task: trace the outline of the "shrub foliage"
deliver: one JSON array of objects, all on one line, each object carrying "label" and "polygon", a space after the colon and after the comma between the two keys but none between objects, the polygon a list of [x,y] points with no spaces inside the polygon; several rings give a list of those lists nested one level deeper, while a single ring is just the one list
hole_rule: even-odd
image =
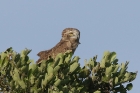
[{"label": "shrub foliage", "polygon": [[118,64],[118,60],[116,57],[116,53],[114,52],[110,52],[108,51],[104,52],[103,57],[100,62],[96,62],[97,56],[85,61],[85,65],[84,67],[80,67],[79,61],[80,57],[76,56],[72,58],[70,53],[60,54],[59,53],[55,59],[50,58],[49,60],[42,60],[42,63],[38,65],[38,64],[34,63],[34,61],[30,59],[28,55],[31,51],[32,50],[26,49],[24,50],[20,53],[15,52],[12,48],[8,48],[5,52],[1,52],[0,55],[0,91],[4,93],[110,93],[111,91],[114,93],[120,92],[121,93],[127,93],[127,91],[131,90],[133,86],[131,82],[136,78],[137,72],[129,72],[127,71],[128,65],[129,62]]}]

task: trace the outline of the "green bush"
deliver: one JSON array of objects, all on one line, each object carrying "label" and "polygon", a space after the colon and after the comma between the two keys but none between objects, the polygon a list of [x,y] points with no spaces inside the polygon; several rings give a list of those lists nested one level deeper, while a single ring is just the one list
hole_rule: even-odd
[{"label": "green bush", "polygon": [[85,66],[84,67],[80,67],[79,61],[80,57],[76,56],[72,58],[70,53],[61,54],[61,53],[57,55],[56,59],[42,60],[42,63],[38,65],[38,64],[34,63],[34,61],[30,59],[28,55],[31,51],[31,50],[26,49],[24,50],[20,53],[16,53],[12,48],[8,48],[5,52],[1,52],[0,55],[0,91],[4,93],[109,93],[112,91],[115,93],[119,92],[122,93],[127,93],[127,91],[131,90],[133,86],[131,82],[136,78],[137,72],[128,72],[127,70],[128,66],[127,68],[129,62],[118,64],[118,59],[116,59],[116,53],[114,52],[108,52],[110,51],[105,52],[101,61],[102,62],[96,62],[97,56],[94,57],[85,62]]}]

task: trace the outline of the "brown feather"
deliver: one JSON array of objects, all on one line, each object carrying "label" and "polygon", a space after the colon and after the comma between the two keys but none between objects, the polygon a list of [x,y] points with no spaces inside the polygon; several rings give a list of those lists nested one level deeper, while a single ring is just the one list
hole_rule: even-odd
[{"label": "brown feather", "polygon": [[[67,28],[63,30],[62,34],[62,38],[58,44],[55,44],[57,45],[52,48],[48,50],[42,51],[37,54],[40,58],[38,59],[37,63],[38,65],[41,61],[42,60],[46,60],[51,56],[53,58],[55,58],[57,54],[62,53],[64,53],[68,50],[72,51],[72,53],[74,53],[76,48],[77,48],[77,47],[79,43],[79,38],[74,39],[76,38],[71,38],[69,35],[69,31],[73,31],[74,30],[79,31],[79,30],[72,28]],[[80,36],[80,31],[79,34]]]}]

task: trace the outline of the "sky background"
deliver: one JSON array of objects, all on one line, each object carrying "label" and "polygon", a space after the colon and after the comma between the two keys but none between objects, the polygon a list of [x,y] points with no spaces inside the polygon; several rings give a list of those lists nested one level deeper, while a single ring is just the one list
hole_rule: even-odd
[{"label": "sky background", "polygon": [[[140,12],[140,0],[87,0],[89,1],[81,0],[72,1],[60,0],[49,0],[51,1],[45,0],[1,0],[0,3],[0,52],[4,51],[8,48],[12,46],[15,51],[19,52],[25,48],[32,49],[32,51],[29,55],[31,59],[37,60],[39,58],[36,54],[40,51],[49,49],[55,45],[59,42],[61,37],[61,33],[64,28],[71,27],[79,29],[81,33],[80,42],[82,43],[78,47],[74,55],[80,56],[80,63],[83,67],[85,59],[89,59],[98,54],[98,61],[100,61],[102,57],[104,51],[115,51],[117,54],[117,58],[119,59],[119,63],[127,61],[130,61],[128,71],[140,71]],[[127,93],[139,93],[140,76],[138,72],[137,78],[132,82],[134,86],[132,90]]]}]

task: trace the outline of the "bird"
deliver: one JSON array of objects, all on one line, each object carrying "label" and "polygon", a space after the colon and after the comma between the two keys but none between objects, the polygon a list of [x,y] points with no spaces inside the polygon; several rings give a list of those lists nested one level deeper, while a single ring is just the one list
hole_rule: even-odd
[{"label": "bird", "polygon": [[35,62],[38,64],[40,64],[42,60],[47,60],[51,57],[52,58],[54,58],[58,55],[56,54],[62,53],[66,53],[67,51],[71,51],[72,55],[73,55],[76,49],[80,43],[79,41],[80,39],[80,31],[78,29],[74,28],[65,28],[62,32],[62,36],[59,42],[53,47],[51,49],[42,51],[37,54],[40,58]]}]

